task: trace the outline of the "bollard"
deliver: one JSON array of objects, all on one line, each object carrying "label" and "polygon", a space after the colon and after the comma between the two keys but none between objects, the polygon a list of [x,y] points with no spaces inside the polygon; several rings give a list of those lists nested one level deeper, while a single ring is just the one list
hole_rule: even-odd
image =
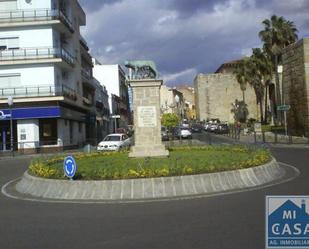
[{"label": "bollard", "polygon": [[254,130],[254,142],[256,145],[257,141],[256,132]]},{"label": "bollard", "polygon": [[278,135],[276,131],[275,133],[275,144],[279,143],[278,142]]},{"label": "bollard", "polygon": [[265,132],[262,132],[262,140],[264,144],[265,142],[266,139],[265,138]]}]

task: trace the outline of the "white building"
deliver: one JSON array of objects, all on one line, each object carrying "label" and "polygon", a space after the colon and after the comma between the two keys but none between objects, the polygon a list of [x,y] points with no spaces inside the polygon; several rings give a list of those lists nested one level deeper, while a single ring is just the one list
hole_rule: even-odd
[{"label": "white building", "polygon": [[128,88],[126,84],[126,79],[124,71],[119,64],[109,65],[104,65],[100,64],[97,60],[93,58],[93,65],[94,63],[93,73],[94,77],[98,79],[101,83],[105,85],[109,94],[109,104],[112,115],[120,116],[120,120],[117,120],[117,127],[126,127],[130,122],[130,114],[129,101]]},{"label": "white building", "polygon": [[[88,51],[87,44],[80,35],[80,26],[86,25],[86,17],[84,12],[77,0],[6,0],[0,2],[0,148],[2,150],[10,149],[10,112],[7,102],[8,96],[13,96],[14,102],[12,109],[13,129],[15,149],[22,149],[70,147],[83,144],[87,140],[96,143],[97,135],[97,128],[101,130],[101,113],[107,112],[108,107],[104,107],[102,96],[105,89],[99,88],[92,76],[92,61]],[[96,97],[96,92],[100,92]]]},{"label": "white building", "polygon": [[160,104],[161,114],[169,113],[173,113],[177,114],[181,118],[185,117],[184,116],[184,101],[183,94],[175,88],[171,88],[166,86],[167,85],[162,85],[160,89]]}]

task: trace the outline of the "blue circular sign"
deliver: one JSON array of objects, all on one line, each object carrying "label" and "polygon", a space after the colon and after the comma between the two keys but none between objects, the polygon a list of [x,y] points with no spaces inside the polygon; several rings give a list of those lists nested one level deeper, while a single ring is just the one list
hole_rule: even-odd
[{"label": "blue circular sign", "polygon": [[73,178],[75,174],[77,169],[77,165],[74,158],[72,157],[74,156],[67,156],[64,160],[64,171],[65,175],[69,178]]}]

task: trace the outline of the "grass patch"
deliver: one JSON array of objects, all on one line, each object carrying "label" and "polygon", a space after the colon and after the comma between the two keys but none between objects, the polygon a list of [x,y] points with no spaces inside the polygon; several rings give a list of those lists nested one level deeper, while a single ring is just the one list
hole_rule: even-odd
[{"label": "grass patch", "polygon": [[[203,147],[176,147],[170,149],[170,156],[167,158],[140,158],[138,159],[128,158],[128,152],[108,152],[110,153],[98,152],[88,154],[84,153],[80,153],[74,154],[78,166],[76,179],[89,180],[118,179],[143,178],[153,177],[172,176],[207,173],[247,168],[256,166],[267,163],[271,160],[271,155],[269,151],[264,149],[249,148],[242,146],[205,146]],[[36,159],[32,161],[29,169],[29,173],[36,176],[55,179],[65,179],[63,172],[63,160],[65,156],[58,156],[46,159]]]}]

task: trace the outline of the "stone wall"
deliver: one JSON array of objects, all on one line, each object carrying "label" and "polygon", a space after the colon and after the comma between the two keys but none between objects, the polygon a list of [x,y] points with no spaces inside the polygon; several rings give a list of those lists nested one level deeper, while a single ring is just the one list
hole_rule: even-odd
[{"label": "stone wall", "polygon": [[[232,74],[226,74],[219,73],[215,74],[198,74],[195,79],[194,82],[196,105],[197,118],[200,120],[205,120],[213,118],[219,118],[221,121],[234,122],[234,114],[232,111],[233,106],[231,105],[237,100],[242,101],[243,97],[242,92],[238,83],[234,75]],[[247,86],[247,90],[245,92],[245,103],[247,104],[248,114],[247,118],[259,119],[259,112],[254,91],[250,86]]]},{"label": "stone wall", "polygon": [[308,132],[308,123],[309,115],[308,111],[309,107],[309,38],[305,38],[289,46],[283,51],[283,103],[290,105],[291,109],[287,113],[288,129],[291,134],[298,135],[302,135]]}]

